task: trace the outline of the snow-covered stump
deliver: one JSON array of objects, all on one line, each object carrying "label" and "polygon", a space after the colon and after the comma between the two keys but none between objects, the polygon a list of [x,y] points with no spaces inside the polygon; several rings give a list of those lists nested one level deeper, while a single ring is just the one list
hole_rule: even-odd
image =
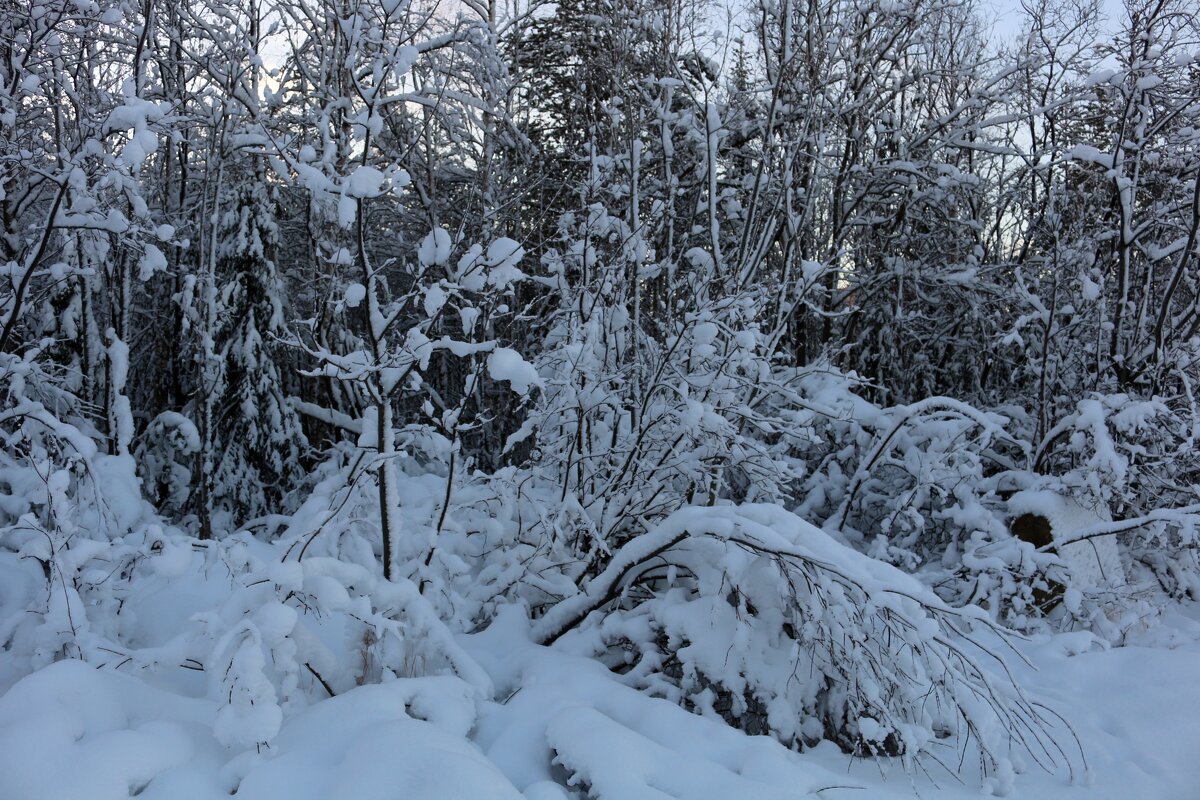
[{"label": "snow-covered stump", "polygon": [[1124,587],[1126,580],[1115,534],[1090,537],[1082,541],[1071,541],[1076,533],[1113,521],[1109,509],[1102,504],[1087,506],[1075,499],[1049,491],[1025,491],[1015,494],[1009,501],[1013,534],[1022,540],[1056,553],[1070,571],[1073,586],[1081,590],[1113,591]]},{"label": "snow-covered stump", "polygon": [[1009,502],[1012,535],[1058,557],[1069,575],[1065,584],[1052,580],[1048,589],[1035,591],[1035,600],[1043,611],[1050,612],[1061,603],[1074,617],[1084,613],[1081,604],[1085,596],[1098,604],[1099,610],[1112,621],[1122,612],[1115,601],[1126,585],[1126,577],[1115,534],[1092,536],[1079,540],[1078,534],[1112,522],[1110,510],[1103,504],[1088,506],[1074,498],[1049,491],[1029,491],[1017,492]]}]

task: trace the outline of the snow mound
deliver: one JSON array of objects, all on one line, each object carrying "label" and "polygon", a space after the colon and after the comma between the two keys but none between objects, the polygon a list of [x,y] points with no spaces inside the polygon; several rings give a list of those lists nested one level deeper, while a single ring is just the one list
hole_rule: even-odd
[{"label": "snow mound", "polygon": [[557,756],[556,761],[571,771],[574,781],[588,787],[589,795],[601,800],[657,800],[669,798],[693,798],[697,800],[722,800],[729,797],[752,796],[765,800],[802,797],[807,792],[777,789],[751,781],[721,766],[662,745],[622,726],[593,708],[566,709],[553,719],[547,729],[547,737]]},{"label": "snow mound", "polygon": [[[133,678],[113,672],[97,670],[79,661],[68,660],[56,663],[21,680],[0,699],[0,796],[8,800],[125,800],[134,794],[146,798],[185,797],[148,790],[157,781],[162,787],[178,786],[182,774],[195,772],[195,764],[213,759],[217,746],[210,733],[214,706],[154,689]],[[186,782],[195,797],[221,797],[212,774]]]},{"label": "snow mound", "polygon": [[521,800],[522,796],[466,737],[475,719],[470,687],[456,678],[399,679],[383,684],[360,687],[324,702],[297,716],[273,743],[269,758],[253,759],[234,796],[266,800],[410,800]]},{"label": "snow mound", "polygon": [[490,705],[482,716],[474,738],[490,759],[531,798],[551,784],[564,783],[584,792],[583,797],[612,800],[752,798],[766,800],[807,797],[828,786],[864,786],[806,760],[768,736],[750,736],[717,720],[689,713],[671,701],[646,695],[594,660],[531,644],[526,620],[514,609],[509,609],[486,631],[470,638],[468,650],[496,678],[502,703]]},{"label": "snow mound", "polygon": [[288,721],[272,746],[235,755],[212,736],[216,704],[168,693],[128,676],[68,659],[27,676],[0,700],[0,796],[6,800],[124,800],[134,795],[145,800],[220,800],[231,797],[255,800],[411,800],[519,800],[523,797],[466,737],[476,718],[469,685],[450,677],[403,679],[358,688],[309,708]]}]

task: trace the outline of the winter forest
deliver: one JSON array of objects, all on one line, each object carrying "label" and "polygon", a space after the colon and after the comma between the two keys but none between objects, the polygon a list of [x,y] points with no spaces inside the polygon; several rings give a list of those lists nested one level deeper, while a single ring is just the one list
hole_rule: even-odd
[{"label": "winter forest", "polygon": [[1189,0],[1024,0],[1001,27],[986,0],[0,0],[0,800],[773,800],[787,798],[1191,798],[1200,788],[1200,10]]}]

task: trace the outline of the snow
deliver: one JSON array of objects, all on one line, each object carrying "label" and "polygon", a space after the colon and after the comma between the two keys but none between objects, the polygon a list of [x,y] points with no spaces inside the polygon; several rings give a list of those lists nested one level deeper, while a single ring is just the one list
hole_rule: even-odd
[{"label": "snow", "polygon": [[521,395],[527,395],[532,386],[541,386],[542,382],[535,368],[516,351],[506,347],[496,347],[489,355],[487,361],[488,372],[492,380],[508,382],[513,391]]},{"label": "snow", "polygon": [[355,282],[347,285],[344,294],[344,300],[347,306],[351,308],[355,308],[359,306],[366,297],[366,288],[363,284]]},{"label": "snow", "polygon": [[0,699],[0,795],[7,800],[125,800],[133,794],[152,800],[214,800],[231,797],[259,800],[392,800],[400,789],[411,800],[520,800],[522,796],[466,737],[475,715],[469,696],[453,678],[408,679],[359,688],[319,704],[293,718],[269,749],[233,754],[212,737],[214,704],[155,689],[135,678],[68,660],[51,666],[21,681]]},{"label": "snow", "polygon": [[338,224],[343,228],[349,228],[354,222],[358,212],[358,205],[354,197],[347,194],[338,198],[337,207],[337,214]]},{"label": "snow", "polygon": [[[1200,731],[1193,720],[1200,711],[1200,687],[1186,685],[1200,653],[1196,640],[1177,648],[1127,646],[1111,650],[1078,649],[1070,633],[1033,641],[1025,650],[1033,665],[1020,670],[1022,679],[1037,683],[1040,694],[1072,723],[1088,758],[1088,772],[1072,782],[1063,776],[1048,775],[1031,766],[1014,777],[1012,796],[1020,798],[1078,798],[1090,800],[1125,800],[1136,797],[1158,800],[1191,797],[1200,778],[1200,767],[1193,755],[1200,750]],[[889,766],[860,762],[843,766],[843,774],[870,787],[871,797],[886,800],[913,797],[913,791]],[[978,789],[955,784],[953,777],[935,774],[914,781],[919,797],[952,798],[979,797]],[[811,753],[812,760],[832,768],[844,762],[845,757],[823,745]],[[1195,621],[1189,621],[1185,628],[1196,636]]]},{"label": "snow", "polygon": [[515,241],[506,237],[500,237],[489,244],[487,252],[488,268],[487,280],[489,285],[501,290],[507,289],[514,283],[522,280],[525,276],[517,266],[524,256],[524,249]]},{"label": "snow", "polygon": [[[50,666],[22,680],[0,699],[0,795],[9,800],[49,800],[87,797],[93,800],[124,799],[165,774],[188,771],[195,760],[216,755],[211,738],[197,732],[212,724],[210,705],[149,687],[138,679],[108,671],[99,671],[78,661],[66,660]],[[204,787],[188,781],[190,792]],[[210,747],[204,748],[203,739],[210,738]]]},{"label": "snow", "polygon": [[[350,798],[575,798],[654,799],[841,797],[926,797],[950,800],[978,796],[978,787],[1026,798],[1183,798],[1200,776],[1193,754],[1200,748],[1200,688],[1189,677],[1200,654],[1200,606],[1185,606],[1120,649],[1107,650],[1088,632],[1043,635],[1015,644],[1024,659],[1009,662],[1017,683],[1070,724],[1085,749],[1073,779],[1063,763],[1048,772],[1014,759],[987,776],[968,766],[960,782],[934,763],[909,776],[898,758],[854,759],[827,742],[797,753],[769,736],[750,736],[728,725],[710,706],[687,711],[674,699],[649,693],[587,654],[592,635],[585,626],[553,647],[535,644],[613,582],[601,574],[577,603],[561,605],[562,612],[532,622],[519,604],[509,604],[478,634],[451,633],[412,581],[383,582],[362,567],[320,555],[295,560],[289,544],[307,538],[305,529],[290,530],[273,544],[238,538],[213,550],[155,528],[154,577],[145,579],[120,613],[139,627],[144,656],[87,664],[69,657],[36,669],[0,695],[0,797],[10,800],[65,798],[251,798],[255,800]],[[610,570],[616,580],[664,543],[677,542],[699,575],[703,531],[716,543],[760,542],[782,553],[798,552],[867,586],[873,602],[909,614],[889,592],[933,599],[915,578],[853,550],[780,508],[765,505],[685,509],[614,556]],[[400,640],[421,644],[423,678],[385,672],[381,682],[359,685],[339,677],[346,659],[359,660],[338,619],[373,618],[364,591],[409,621]],[[0,555],[0,621],[21,616],[37,591],[39,570],[24,558]],[[686,663],[705,663],[711,675],[755,642],[732,629],[678,651]],[[760,562],[737,547],[723,557],[731,580],[763,584],[753,601],[765,615],[771,586]],[[410,527],[431,513],[429,477],[400,480],[396,504]],[[335,697],[300,695],[288,663],[305,664],[330,678]],[[1082,524],[1082,512],[1045,495],[1022,495],[1022,507],[1057,510]],[[185,643],[195,627],[218,635],[207,658]],[[868,741],[887,737],[887,728],[871,716],[860,716],[856,727]],[[689,620],[693,632],[721,629],[722,621],[706,612]],[[0,654],[0,678],[21,673],[6,650]],[[317,486],[310,505],[321,510],[333,499]],[[938,636],[937,627],[917,621],[923,640]],[[240,582],[230,580],[243,569],[259,570]],[[689,614],[702,606],[673,606]]]},{"label": "snow", "polygon": [[442,265],[447,263],[451,253],[452,243],[450,235],[444,228],[437,227],[424,237],[418,249],[418,259],[423,266]]},{"label": "snow", "polygon": [[481,291],[486,285],[486,278],[482,256],[483,250],[482,246],[474,243],[459,259],[456,272],[452,277],[465,289],[469,291]]},{"label": "snow", "polygon": [[1086,145],[1076,145],[1068,150],[1065,154],[1067,158],[1081,161],[1090,162],[1108,168],[1113,168],[1113,159],[1112,155],[1101,151],[1094,146]]},{"label": "snow", "polygon": [[144,247],[144,251],[138,265],[139,279],[143,281],[149,280],[154,274],[163,271],[167,268],[167,258],[157,246],[147,243]]},{"label": "snow", "polygon": [[1084,81],[1084,86],[1094,86],[1110,82],[1116,76],[1118,76],[1118,71],[1111,69],[1100,69],[1088,76]]},{"label": "snow", "polygon": [[475,715],[468,696],[452,680],[434,679],[401,679],[378,685],[358,687],[345,695],[322,702],[294,719],[276,741],[267,757],[252,759],[233,796],[269,800],[387,800],[398,797],[416,800],[475,800],[481,798],[520,800],[521,794],[508,783],[500,771],[465,737]]},{"label": "snow", "polygon": [[459,309],[460,320],[464,334],[468,335],[472,334],[475,328],[475,324],[480,314],[478,309],[471,307],[463,307]]},{"label": "snow", "polygon": [[186,543],[176,541],[164,542],[158,553],[152,557],[151,564],[156,574],[166,579],[179,578],[186,574],[192,566],[195,555],[191,546]]},{"label": "snow", "polygon": [[549,722],[546,732],[547,740],[556,755],[556,762],[570,771],[576,780],[589,788],[589,794],[600,800],[654,800],[683,797],[707,800],[750,795],[768,800],[799,797],[803,794],[798,788],[774,789],[742,777],[735,771],[693,755],[677,743],[674,748],[663,745],[624,726],[595,709],[587,707],[562,711]]},{"label": "snow", "polygon": [[[186,20],[217,26],[175,48],[146,3],[35,0],[5,5],[18,31],[5,74],[5,213],[0,330],[0,800],[409,800],[680,800],[816,798],[1192,798],[1200,794],[1200,418],[1194,172],[1200,129],[1196,44],[1174,4],[1151,4],[1107,27],[1089,4],[1027,4],[1016,43],[975,42],[990,23],[973,3],[921,15],[914,0],[829,5],[818,27],[797,3],[762,2],[709,21],[699,3],[282,3],[260,26],[235,3],[192,3]],[[1032,544],[1013,535],[1022,514],[1042,515],[1053,536]],[[623,86],[574,86],[579,75],[616,76]],[[712,28],[707,46],[668,33]]]},{"label": "snow", "polygon": [[214,647],[214,661],[226,667],[217,673],[220,679],[215,685],[214,694],[227,697],[228,702],[219,707],[213,727],[214,735],[221,743],[231,747],[254,747],[273,740],[282,726],[283,711],[278,702],[274,685],[265,673],[267,666],[263,645],[268,636],[253,622],[248,621],[229,632]]},{"label": "snow", "polygon": [[[0,697],[0,796],[8,800],[124,800],[134,793],[151,800],[216,800],[231,797],[258,800],[415,800],[571,798],[564,775],[602,800],[839,797],[966,799],[979,796],[978,789],[938,771],[902,778],[889,759],[852,759],[826,743],[800,754],[632,689],[597,662],[530,643],[523,616],[507,612],[487,630],[462,641],[500,686],[499,701],[479,701],[466,684],[453,677],[403,678],[350,689],[287,718],[269,748],[228,750],[214,736],[215,702],[163,687],[170,675],[97,668],[67,658],[24,678]],[[1014,797],[1094,800],[1166,800],[1191,796],[1200,779],[1199,683],[1191,679],[1200,653],[1200,624],[1187,617],[1175,620],[1175,647],[1153,642],[1097,651],[1086,634],[1059,634],[1021,645],[1033,665],[1019,668],[1044,699],[1071,721],[1087,750],[1089,773],[1076,781],[1031,767],[1015,774]]]},{"label": "snow", "polygon": [[447,293],[441,286],[433,285],[426,289],[423,305],[426,315],[431,318],[437,315],[449,298]]},{"label": "snow", "polygon": [[[597,636],[611,630],[635,637],[639,616],[614,614],[601,626],[582,624],[551,647],[538,644],[627,578],[631,567],[672,545],[693,574],[706,581],[705,559],[717,558],[725,569],[718,581],[746,592],[765,620],[773,614],[771,564],[746,550],[751,544],[804,558],[863,586],[872,605],[911,620],[918,641],[932,643],[940,634],[933,618],[913,611],[912,598],[939,604],[916,577],[868,557],[775,505],[686,508],[613,554],[609,570],[590,580],[584,592],[534,621],[520,603],[508,603],[479,633],[456,633],[441,620],[440,592],[423,592],[414,580],[382,581],[377,573],[320,549],[341,534],[327,509],[341,509],[349,499],[337,478],[318,485],[274,543],[238,534],[218,544],[202,544],[151,521],[132,481],[131,458],[96,455],[105,478],[104,495],[123,509],[113,547],[148,546],[148,568],[116,611],[89,608],[90,629],[77,640],[98,643],[113,620],[130,631],[129,655],[92,648],[91,664],[70,657],[30,664],[16,659],[30,634],[25,627],[44,585],[35,558],[49,556],[44,537],[30,537],[23,552],[0,552],[0,634],[16,645],[0,656],[0,798],[15,800],[242,797],[257,800],[352,798],[672,798],[909,797],[959,799],[978,796],[979,787],[1024,798],[1183,798],[1200,777],[1194,754],[1200,747],[1200,688],[1190,678],[1200,654],[1200,607],[1185,604],[1117,649],[1107,650],[1089,632],[1043,635],[1013,643],[1023,658],[1008,661],[1017,684],[1071,725],[1085,752],[1045,773],[1032,763],[1010,758],[986,776],[970,761],[959,780],[932,762],[909,775],[900,759],[849,757],[828,741],[797,753],[770,736],[749,736],[727,724],[710,702],[686,711],[667,684],[648,692],[635,669],[615,673],[590,653]],[[662,608],[692,640],[677,650],[681,662],[728,681],[722,670],[786,668],[800,687],[794,654],[773,644],[774,654],[720,602],[671,603],[667,594]],[[406,547],[420,541],[441,498],[437,475],[401,476],[394,498]],[[1091,524],[1081,509],[1049,493],[1023,493],[1013,506],[1056,513],[1059,524]],[[110,544],[79,542],[60,561],[63,570],[83,569]],[[364,660],[383,658],[394,647],[395,658],[364,686],[353,676]],[[862,713],[856,727],[868,741],[887,737],[887,724]],[[486,514],[470,525],[473,537],[494,535],[495,520]],[[300,559],[294,546],[319,534],[312,552]],[[55,616],[35,635],[45,637],[63,621]],[[380,646],[364,646],[364,631],[372,631]],[[1067,748],[1075,740],[1057,723]],[[325,675],[328,691],[310,676]],[[780,701],[769,712],[790,713]]]},{"label": "snow", "polygon": [[347,196],[355,198],[372,198],[381,194],[386,180],[385,174],[379,169],[369,166],[362,165],[355,168],[347,177],[345,185],[345,192]]}]

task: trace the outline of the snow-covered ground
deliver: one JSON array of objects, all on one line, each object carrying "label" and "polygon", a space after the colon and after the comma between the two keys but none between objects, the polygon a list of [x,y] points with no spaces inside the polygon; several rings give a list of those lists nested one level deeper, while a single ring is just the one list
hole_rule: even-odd
[{"label": "snow-covered ground", "polygon": [[[516,611],[505,613],[485,632],[460,638],[464,647],[490,674],[499,701],[479,701],[469,685],[455,677],[398,678],[381,684],[360,686],[289,716],[270,747],[237,753],[219,743],[213,732],[218,707],[198,690],[195,673],[136,675],[65,659],[18,681],[0,697],[0,797],[4,800],[202,800],[233,797],[269,800],[440,800],[601,798],[606,800],[827,798],[978,798],[979,782],[965,764],[962,780],[926,761],[927,772],[910,778],[897,762],[850,759],[830,743],[802,753],[791,752],[767,737],[752,737],[625,686],[598,662],[528,643],[526,622]],[[1171,800],[1198,796],[1200,781],[1200,611],[1171,614],[1136,644],[1108,650],[1096,648],[1087,634],[1063,634],[1022,644],[1033,667],[1022,666],[1018,681],[1069,721],[1085,746],[1086,774],[1046,774],[1032,765],[1012,780],[1012,797]]]}]

